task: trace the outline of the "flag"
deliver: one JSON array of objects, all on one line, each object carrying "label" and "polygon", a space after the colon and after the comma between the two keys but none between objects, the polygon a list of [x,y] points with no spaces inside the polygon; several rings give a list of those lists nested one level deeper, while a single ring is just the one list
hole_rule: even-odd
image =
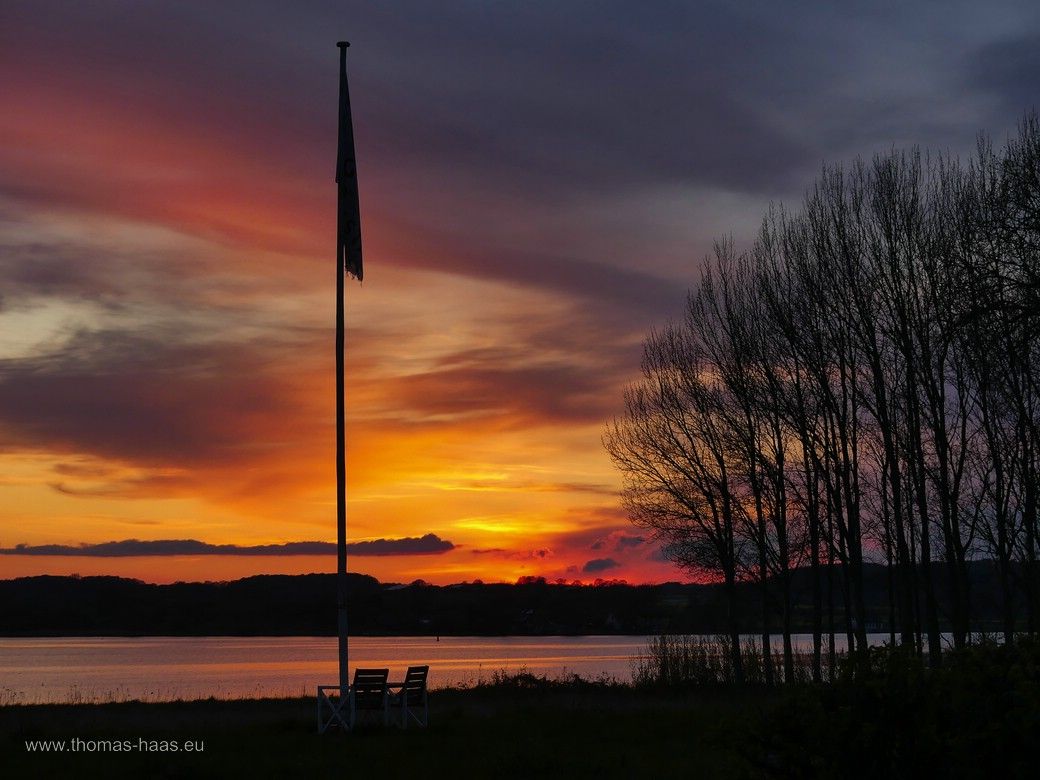
[{"label": "flag", "polygon": [[337,239],[337,255],[346,272],[361,281],[363,276],[360,213],[356,161],[348,86],[346,72],[346,47],[341,45],[339,107],[338,150],[336,172],[336,181],[338,186]]}]

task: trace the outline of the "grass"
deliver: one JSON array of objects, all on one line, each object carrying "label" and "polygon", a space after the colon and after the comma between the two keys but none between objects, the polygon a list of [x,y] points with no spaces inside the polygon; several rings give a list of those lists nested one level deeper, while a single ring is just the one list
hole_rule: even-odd
[{"label": "grass", "polygon": [[[320,777],[358,772],[386,777],[606,778],[617,777],[742,777],[751,771],[733,739],[731,726],[757,707],[760,697],[714,692],[699,695],[641,691],[610,683],[550,680],[517,674],[467,690],[448,690],[431,693],[431,724],[427,730],[367,728],[348,734],[317,735],[314,699],[39,705],[11,706],[0,709],[0,763],[5,777],[135,777]],[[75,738],[90,740],[203,741],[203,753],[29,753],[25,740]]]},{"label": "grass", "polygon": [[[632,680],[635,687],[695,687],[728,686],[734,684],[735,676],[730,654],[730,639],[726,636],[707,637],[698,635],[664,635],[651,639],[642,655],[632,660]],[[784,678],[784,654],[778,650],[772,653],[773,672],[777,683],[805,684],[811,682],[813,651],[796,649],[793,653],[793,676],[789,681]],[[764,654],[758,639],[745,638],[740,646],[745,684],[752,686],[760,686],[766,683]],[[825,651],[821,657],[822,675],[827,680],[829,673],[827,655]],[[836,660],[841,664],[847,659],[846,653],[839,653]]]}]

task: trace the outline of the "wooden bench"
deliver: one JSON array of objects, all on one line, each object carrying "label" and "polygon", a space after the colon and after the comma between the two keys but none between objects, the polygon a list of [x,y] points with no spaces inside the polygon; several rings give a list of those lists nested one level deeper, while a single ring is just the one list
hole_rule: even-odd
[{"label": "wooden bench", "polygon": [[400,727],[406,730],[410,719],[424,729],[428,724],[428,698],[427,689],[428,665],[408,667],[404,682],[396,683],[390,683],[389,687],[399,689],[391,698],[392,706],[400,708]]},{"label": "wooden bench", "polygon": [[[356,668],[354,678],[345,697],[339,686],[318,686],[318,723],[319,733],[323,733],[335,724],[352,731],[357,725],[363,713],[368,713],[381,720],[383,725],[389,725],[390,709],[390,698],[388,684],[389,669],[368,669]],[[336,691],[337,695],[330,695],[329,691]]]},{"label": "wooden bench", "polygon": [[384,726],[389,725],[389,706],[390,700],[388,686],[389,669],[363,669],[359,668],[355,670],[354,680],[349,690],[349,706],[350,728],[355,728],[362,713],[369,713],[381,719]]}]

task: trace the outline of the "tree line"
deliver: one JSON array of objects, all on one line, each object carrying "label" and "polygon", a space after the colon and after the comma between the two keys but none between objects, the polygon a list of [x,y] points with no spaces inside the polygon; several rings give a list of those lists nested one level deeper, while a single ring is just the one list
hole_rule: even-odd
[{"label": "tree line", "polygon": [[[1000,594],[1000,630],[1005,643],[1038,629],[1038,461],[1040,445],[1040,126],[1033,112],[1000,150],[983,137],[970,161],[912,150],[824,168],[796,213],[773,206],[749,248],[738,251],[732,240],[718,241],[678,321],[650,332],[644,344],[641,377],[624,392],[624,412],[607,426],[603,443],[623,477],[622,501],[633,523],[653,532],[679,567],[722,584],[732,606],[738,583],[756,582],[761,610],[761,640],[768,682],[793,678],[791,575],[801,566],[810,569],[812,586],[813,678],[820,680],[824,652],[834,670],[835,634],[844,631],[851,654],[866,654],[868,621],[863,582],[866,564],[886,564],[889,639],[940,665],[944,628],[957,649],[970,643],[976,611],[969,564],[982,558],[995,564]],[[731,607],[728,628],[731,662],[740,677],[740,621]],[[784,647],[774,669],[772,640],[778,634]]]},{"label": "tree line", "polygon": [[[451,635],[716,634],[726,628],[726,603],[719,584],[686,584],[630,585],[607,581],[597,587],[551,583],[541,578],[524,578],[516,584],[474,582],[443,586],[430,585],[418,580],[409,584],[381,583],[365,574],[347,574],[348,606],[353,635]],[[0,581],[0,636],[53,635],[336,635],[335,574],[261,575],[230,582],[196,582],[159,585],[114,577],[67,577],[43,576]],[[879,610],[884,600],[883,576],[879,566],[867,570],[865,581],[869,609]],[[746,624],[757,619],[754,583],[739,583],[736,606]],[[808,631],[806,571],[796,574],[796,628]],[[987,593],[994,589],[993,571],[977,567],[972,573],[974,586]]]}]

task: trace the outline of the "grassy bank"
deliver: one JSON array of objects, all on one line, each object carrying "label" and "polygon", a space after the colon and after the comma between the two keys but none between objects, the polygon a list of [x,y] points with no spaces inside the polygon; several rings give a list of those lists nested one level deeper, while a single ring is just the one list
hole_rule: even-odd
[{"label": "grassy bank", "polygon": [[[431,696],[431,725],[427,730],[367,729],[351,734],[316,735],[313,699],[16,706],[0,709],[0,764],[6,777],[269,777],[335,776],[360,772],[385,777],[597,777],[740,777],[750,768],[732,739],[735,727],[760,705],[760,695],[715,692],[679,695],[603,685],[567,685],[514,677],[510,682],[468,690],[440,691]],[[204,752],[29,753],[26,740],[72,740],[105,740],[203,742]]]}]

